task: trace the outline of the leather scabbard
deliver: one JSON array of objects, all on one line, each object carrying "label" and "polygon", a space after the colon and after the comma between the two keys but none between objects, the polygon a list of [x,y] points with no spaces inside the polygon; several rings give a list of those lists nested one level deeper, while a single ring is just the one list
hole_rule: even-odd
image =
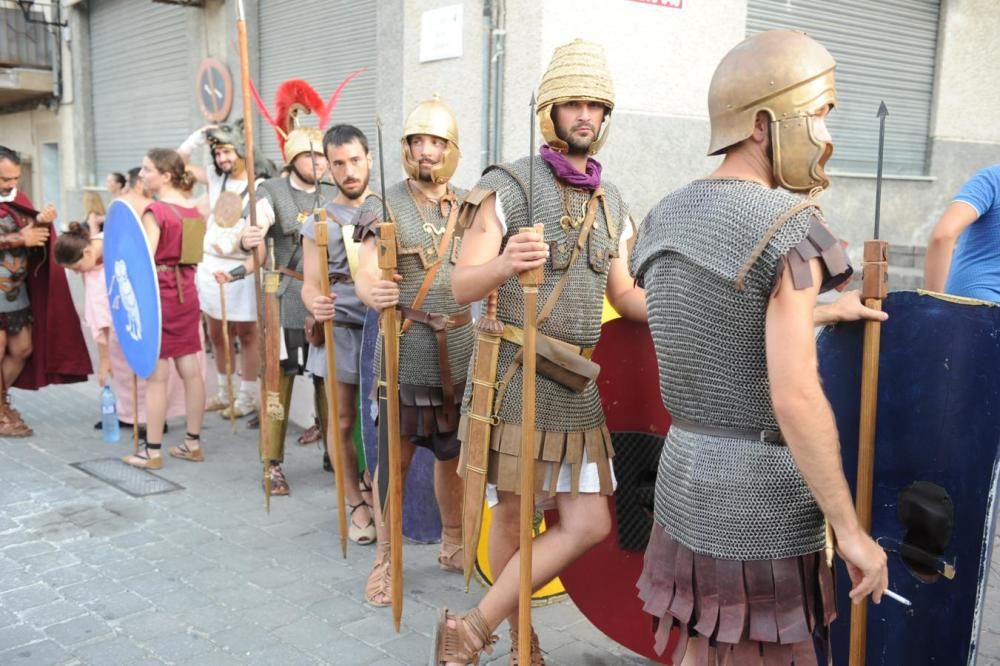
[{"label": "leather scabbard", "polygon": [[[496,320],[483,319],[477,327],[477,336],[472,379],[473,384],[470,409],[466,416],[466,430],[463,443],[464,455],[463,538],[464,554],[464,575],[467,590],[475,564],[483,515],[491,434],[495,419],[494,407],[497,388],[496,380],[501,330]],[[489,330],[491,322],[494,330]]]}]

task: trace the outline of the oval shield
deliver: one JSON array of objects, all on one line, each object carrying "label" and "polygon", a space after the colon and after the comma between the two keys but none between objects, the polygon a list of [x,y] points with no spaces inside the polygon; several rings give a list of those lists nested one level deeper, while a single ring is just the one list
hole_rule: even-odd
[{"label": "oval shield", "polygon": [[113,324],[124,355],[129,365],[138,376],[145,379],[151,375],[159,358],[161,338],[161,320],[160,295],[153,256],[149,249],[147,236],[136,213],[128,203],[118,198],[111,203],[107,211],[104,230],[104,267]]},{"label": "oval shield", "polygon": [[[972,664],[981,623],[995,527],[996,480],[1000,464],[1000,379],[996,359],[1000,359],[1000,307],[980,301],[959,300],[920,292],[893,292],[883,304],[890,317],[881,329],[872,519],[872,535],[889,554],[889,587],[913,603],[908,607],[889,599],[868,607],[866,653],[869,666],[897,664]],[[822,383],[835,412],[846,476],[853,489],[856,478],[863,325],[853,324],[827,329],[818,340]],[[833,626],[834,663],[847,663],[850,628],[849,579],[841,563],[838,567],[838,619]]]}]

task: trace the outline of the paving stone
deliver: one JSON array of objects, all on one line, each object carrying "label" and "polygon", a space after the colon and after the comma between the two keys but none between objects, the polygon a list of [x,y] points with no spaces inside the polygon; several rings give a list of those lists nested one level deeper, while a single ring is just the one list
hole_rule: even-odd
[{"label": "paving stone", "polygon": [[29,645],[11,649],[0,653],[0,662],[6,666],[14,666],[20,664],[35,666],[42,664],[63,664],[71,661],[71,655],[56,643],[50,640],[46,640]]},{"label": "paving stone", "polygon": [[214,634],[233,627],[242,622],[242,617],[218,605],[213,605],[187,611],[178,615],[178,620],[187,626],[188,630],[199,633]]},{"label": "paving stone", "polygon": [[119,592],[119,593],[101,597],[85,604],[89,609],[106,620],[118,620],[143,611],[152,608],[151,602],[129,591]]},{"label": "paving stone", "polygon": [[[253,650],[245,657],[248,666],[271,666],[279,662],[283,666],[313,666],[319,663],[315,657],[310,656],[295,648],[286,644],[272,643],[266,647]],[[348,662],[338,660],[337,664]]]},{"label": "paving stone", "polygon": [[45,628],[83,615],[86,611],[75,604],[60,600],[53,603],[36,607],[24,612],[22,616],[25,621],[37,628]]},{"label": "paving stone", "polygon": [[97,570],[90,566],[85,564],[80,563],[70,566],[53,569],[44,572],[38,575],[39,580],[46,583],[54,588],[58,589],[65,586],[94,579],[98,574]]},{"label": "paving stone", "polygon": [[214,645],[208,639],[184,632],[150,640],[144,643],[145,647],[156,656],[168,662],[176,662],[190,659],[196,656],[214,650]]},{"label": "paving stone", "polygon": [[99,576],[93,579],[59,588],[59,594],[68,600],[83,603],[87,603],[106,596],[124,592],[125,588],[120,584]]},{"label": "paving stone", "polygon": [[64,551],[53,551],[29,557],[22,560],[22,564],[26,567],[27,572],[33,574],[42,574],[52,570],[75,565],[80,563],[79,559],[72,554]]},{"label": "paving stone", "polygon": [[49,553],[56,550],[55,546],[45,542],[39,541],[30,541],[30,542],[14,545],[3,549],[3,556],[17,562],[23,562],[25,559],[45,553]]},{"label": "paving stone", "polygon": [[222,650],[235,656],[244,657],[253,649],[268,645],[275,638],[261,627],[244,623],[240,625],[212,634],[211,639]]},{"label": "paving stone", "polygon": [[345,597],[337,595],[328,598],[309,605],[309,612],[326,621],[336,625],[361,619],[369,613],[359,604]]},{"label": "paving stone", "polygon": [[7,650],[39,641],[44,640],[44,635],[39,631],[30,625],[24,622],[15,624],[0,629],[0,651]]},{"label": "paving stone", "polygon": [[17,611],[22,611],[59,600],[59,594],[46,584],[36,583],[31,585],[3,593],[0,597],[0,605],[10,610]]},{"label": "paving stone", "polygon": [[53,625],[45,629],[45,633],[60,644],[66,646],[72,646],[105,635],[114,633],[112,628],[98,616],[92,615],[88,615],[61,623]]},{"label": "paving stone", "polygon": [[185,632],[187,627],[171,614],[153,611],[131,616],[122,620],[118,625],[126,635],[143,644],[150,640],[166,636]]},{"label": "paving stone", "polygon": [[74,649],[74,654],[88,663],[104,666],[129,666],[150,658],[149,653],[134,641],[124,636],[116,636],[109,639],[81,646]]}]

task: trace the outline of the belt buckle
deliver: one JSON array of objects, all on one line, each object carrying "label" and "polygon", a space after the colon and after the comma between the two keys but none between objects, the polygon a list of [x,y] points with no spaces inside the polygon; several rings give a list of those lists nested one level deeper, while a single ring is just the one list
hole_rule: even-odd
[{"label": "belt buckle", "polygon": [[452,319],[450,315],[444,314],[440,316],[443,318],[444,323],[444,327],[447,328],[451,325],[452,321]]},{"label": "belt buckle", "polygon": [[770,440],[768,438],[768,431],[766,430],[761,430],[759,433],[759,441],[762,443],[770,443]]}]

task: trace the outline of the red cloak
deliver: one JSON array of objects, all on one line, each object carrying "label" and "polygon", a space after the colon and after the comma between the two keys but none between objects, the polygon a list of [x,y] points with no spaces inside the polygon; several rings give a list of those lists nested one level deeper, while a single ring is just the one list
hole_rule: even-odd
[{"label": "red cloak", "polygon": [[[50,384],[84,382],[93,371],[89,353],[84,340],[78,315],[72,300],[64,268],[53,262],[55,235],[51,234],[46,247],[29,249],[27,286],[33,318],[32,333],[33,350],[17,380],[12,384],[16,388],[36,390]],[[24,193],[19,192],[12,202],[0,203],[0,216],[11,215],[22,228],[36,218],[38,212]]]}]

